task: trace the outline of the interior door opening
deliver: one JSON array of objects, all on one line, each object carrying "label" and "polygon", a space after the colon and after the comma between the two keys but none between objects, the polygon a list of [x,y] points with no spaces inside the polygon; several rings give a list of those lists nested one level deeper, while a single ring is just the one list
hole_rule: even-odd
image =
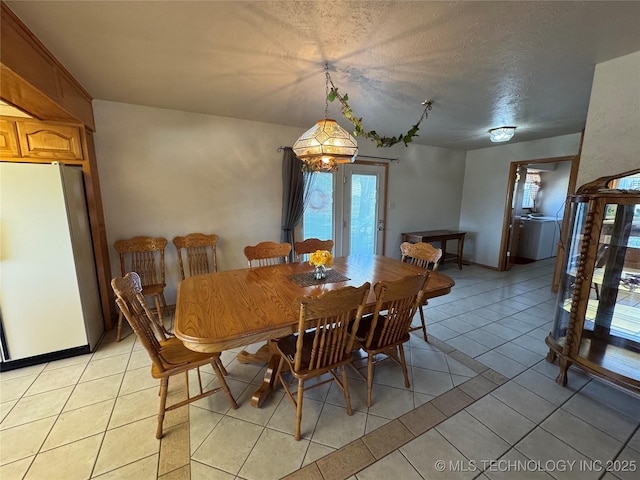
[{"label": "interior door opening", "polygon": [[579,156],[570,156],[520,162],[512,162],[510,170],[507,201],[505,207],[499,266],[498,270],[509,270],[515,263],[530,263],[547,258],[555,257],[559,254],[558,246],[561,242],[562,225],[564,216],[566,195],[574,190]]}]

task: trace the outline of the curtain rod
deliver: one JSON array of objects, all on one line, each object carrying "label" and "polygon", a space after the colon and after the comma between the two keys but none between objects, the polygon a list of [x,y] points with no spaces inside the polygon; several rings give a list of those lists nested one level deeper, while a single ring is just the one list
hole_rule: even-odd
[{"label": "curtain rod", "polygon": [[362,158],[375,159],[379,160],[383,160],[395,163],[395,162],[399,162],[399,158],[382,157],[378,156],[358,155],[357,156],[357,157]]},{"label": "curtain rod", "polygon": [[[356,157],[359,158],[364,158],[381,160],[385,160],[391,162],[399,162],[399,158],[395,158],[376,156],[361,155],[357,154]],[[278,153],[284,150],[285,146],[279,146],[277,149]]]}]

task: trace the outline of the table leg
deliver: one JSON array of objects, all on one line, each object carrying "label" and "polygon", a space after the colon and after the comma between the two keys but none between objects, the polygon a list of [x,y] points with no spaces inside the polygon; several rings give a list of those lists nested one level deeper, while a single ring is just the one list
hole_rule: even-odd
[{"label": "table leg", "polygon": [[272,349],[269,345],[269,343],[265,343],[264,345],[259,348],[256,352],[252,354],[244,350],[237,355],[237,359],[239,363],[245,364],[268,363],[274,353]]},{"label": "table leg", "polygon": [[445,239],[440,241],[441,244],[442,254],[440,262],[441,265],[444,264],[446,256],[446,248],[447,240]]},{"label": "table leg", "polygon": [[272,342],[267,342],[262,346],[253,354],[243,351],[237,355],[238,362],[246,364],[267,363],[267,368],[264,377],[263,382],[257,391],[252,395],[251,404],[253,407],[260,408],[273,389],[272,385],[277,380],[275,374],[280,360],[280,356],[272,346]]},{"label": "table leg", "polygon": [[458,239],[458,267],[461,271],[462,267],[462,258],[464,239],[464,235]]},{"label": "table leg", "polygon": [[279,364],[280,356],[275,354],[269,360],[262,385],[259,388],[252,396],[251,400],[251,404],[253,407],[260,408],[273,389],[271,385],[277,381],[276,374],[277,368]]}]

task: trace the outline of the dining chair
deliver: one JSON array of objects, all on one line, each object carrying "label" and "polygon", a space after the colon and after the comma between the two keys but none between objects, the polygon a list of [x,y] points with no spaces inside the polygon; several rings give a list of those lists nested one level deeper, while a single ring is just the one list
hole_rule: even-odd
[{"label": "dining chair", "polygon": [[[156,323],[144,299],[141,279],[137,273],[131,272],[122,277],[114,278],[111,283],[116,296],[116,301],[120,309],[149,355],[152,361],[151,372],[152,377],[160,380],[160,402],[158,412],[158,423],[155,437],[159,439],[163,437],[163,424],[165,413],[220,391],[224,391],[232,408],[237,410],[238,406],[226,382],[221,368],[220,353],[201,353],[187,349],[181,341],[175,337],[169,336],[165,330]],[[186,399],[168,406],[166,404],[169,378],[184,373],[185,377]],[[220,385],[207,391],[203,389],[200,366],[211,365]],[[191,397],[189,387],[189,371],[196,369],[199,391],[197,395]]]},{"label": "dining chair", "polygon": [[334,244],[334,240],[321,240],[317,238],[308,238],[303,241],[294,243],[294,248],[296,256],[298,262],[304,261],[306,255],[313,253],[318,250],[332,251]]},{"label": "dining chair", "polygon": [[[350,328],[355,333],[357,341],[367,355],[367,373],[366,378],[360,370],[365,366],[358,366],[355,359],[351,364],[359,375],[367,381],[367,406],[371,407],[372,403],[373,367],[375,363],[389,358],[401,365],[405,380],[405,385],[408,389],[410,386],[403,344],[410,339],[409,330],[413,317],[423,300],[424,292],[430,274],[427,270],[424,274],[409,276],[396,281],[387,281],[379,282],[374,285],[374,291],[377,299],[374,313],[363,317],[358,326],[355,322]],[[376,359],[375,355],[385,354],[386,358]]]},{"label": "dining chair", "polygon": [[[273,389],[280,382],[296,411],[295,439],[299,440],[301,436],[301,426],[304,391],[332,381],[336,382],[343,392],[348,415],[352,415],[351,405],[345,368],[351,361],[355,332],[348,332],[350,320],[356,329],[360,321],[371,285],[367,282],[359,287],[346,287],[330,291],[318,297],[305,296],[297,299],[295,304],[299,313],[297,333],[273,341],[280,358]],[[285,364],[289,367],[290,373],[297,381],[297,393],[294,397],[283,374]],[[317,382],[305,388],[305,381],[328,373],[330,377]],[[336,374],[336,369],[341,369],[341,381]]]},{"label": "dining chair", "polygon": [[[165,249],[168,241],[162,237],[138,236],[132,238],[115,241],[114,246],[119,256],[122,277],[129,272],[135,272],[140,276],[143,296],[149,296],[154,299],[156,310],[156,320],[164,329],[163,312],[168,308],[164,295],[164,289],[166,285],[165,274]],[[120,341],[123,316],[121,311],[118,318],[117,335],[117,341]]]},{"label": "dining chair", "polygon": [[189,276],[203,274],[217,271],[217,252],[216,248],[218,236],[214,234],[191,233],[185,236],[177,236],[173,238],[173,242],[176,247],[181,277],[182,280],[186,279],[183,258],[183,253],[186,254],[186,258]]},{"label": "dining chair", "polygon": [[291,243],[277,243],[269,241],[265,241],[253,246],[245,246],[244,253],[247,259],[249,268],[254,266],[252,262],[256,262],[255,266],[264,266],[280,264],[289,262],[289,254],[291,251]]},{"label": "dining chair", "polygon": [[[415,265],[428,271],[434,271],[438,269],[439,262],[443,253],[441,249],[433,247],[431,244],[422,242],[416,243],[403,242],[401,245],[402,261],[410,264]],[[423,308],[429,303],[425,298],[424,304],[420,305],[419,311],[421,326],[410,327],[410,331],[422,330],[425,342],[428,341],[426,326]]]}]

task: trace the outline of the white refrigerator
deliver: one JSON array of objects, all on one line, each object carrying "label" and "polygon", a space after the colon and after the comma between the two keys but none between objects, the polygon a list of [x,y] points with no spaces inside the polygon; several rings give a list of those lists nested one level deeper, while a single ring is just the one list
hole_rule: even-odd
[{"label": "white refrigerator", "polygon": [[0,340],[2,351],[0,368],[5,370],[76,355],[93,351],[104,330],[98,285],[81,169],[60,164],[29,164],[0,162]]}]

